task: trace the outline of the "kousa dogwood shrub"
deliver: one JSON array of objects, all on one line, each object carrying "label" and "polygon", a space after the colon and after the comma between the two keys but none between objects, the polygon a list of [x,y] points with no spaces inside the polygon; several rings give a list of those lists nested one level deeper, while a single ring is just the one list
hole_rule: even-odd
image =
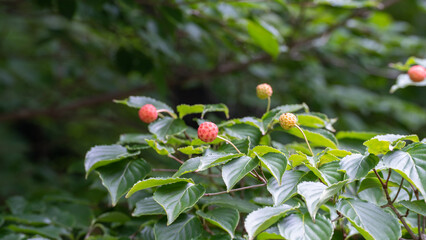
[{"label": "kousa dogwood shrub", "polygon": [[[300,240],[359,239],[394,240],[403,239],[424,239],[426,211],[426,139],[420,140],[417,135],[403,135],[367,132],[335,131],[332,124],[336,121],[321,113],[312,111],[304,104],[281,105],[271,108],[272,88],[266,84],[257,88],[257,95],[267,103],[267,111],[261,116],[248,116],[243,118],[229,119],[229,110],[224,104],[192,105],[179,105],[174,109],[162,102],[148,97],[134,96],[116,102],[135,109],[135,118],[140,117],[142,126],[148,123],[148,133],[124,133],[115,144],[92,147],[85,157],[85,168],[87,175],[97,173],[103,185],[109,192],[111,205],[128,204],[134,220],[132,239],[158,240],[223,239],[277,239]],[[123,214],[112,211],[108,216],[111,224],[118,224]],[[195,128],[186,124],[184,120],[193,121]]]}]

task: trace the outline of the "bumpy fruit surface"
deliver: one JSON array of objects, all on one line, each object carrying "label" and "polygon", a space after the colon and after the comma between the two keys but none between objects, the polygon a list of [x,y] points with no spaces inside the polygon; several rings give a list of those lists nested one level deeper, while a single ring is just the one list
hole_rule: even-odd
[{"label": "bumpy fruit surface", "polygon": [[296,126],[296,125],[298,121],[297,117],[294,114],[290,113],[285,113],[281,115],[279,119],[279,124],[280,122],[281,127],[287,130],[291,129],[292,127]]},{"label": "bumpy fruit surface", "polygon": [[256,87],[256,91],[258,98],[263,99],[265,99],[272,96],[273,91],[271,86],[269,84],[265,83],[261,84],[260,84]]},{"label": "bumpy fruit surface", "polygon": [[217,125],[211,122],[205,122],[201,124],[198,129],[198,138],[207,143],[214,141],[216,138],[218,133],[218,129]]},{"label": "bumpy fruit surface", "polygon": [[139,117],[142,121],[146,123],[150,123],[156,120],[158,116],[157,109],[151,104],[146,104],[139,109]]},{"label": "bumpy fruit surface", "polygon": [[414,65],[416,66],[412,66],[408,71],[408,74],[410,78],[413,82],[419,82],[423,81],[426,77],[426,69],[422,66],[418,65]]}]

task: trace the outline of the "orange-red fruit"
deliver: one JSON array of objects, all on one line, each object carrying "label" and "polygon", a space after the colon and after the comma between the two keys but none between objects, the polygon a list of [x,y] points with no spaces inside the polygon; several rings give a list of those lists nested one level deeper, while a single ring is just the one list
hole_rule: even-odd
[{"label": "orange-red fruit", "polygon": [[158,116],[157,109],[151,104],[146,104],[139,109],[139,117],[142,121],[146,123],[150,123],[156,120]]},{"label": "orange-red fruit", "polygon": [[273,91],[271,86],[269,84],[265,83],[261,84],[260,84],[256,87],[256,91],[258,98],[263,99],[265,99],[272,96]]},{"label": "orange-red fruit", "polygon": [[296,126],[296,125],[298,121],[297,117],[294,114],[290,113],[285,113],[281,115],[279,119],[279,124],[280,122],[281,127],[287,130],[291,129],[292,127]]},{"label": "orange-red fruit", "polygon": [[218,129],[217,125],[211,122],[205,122],[201,124],[198,129],[198,138],[207,143],[214,141],[216,138],[218,133]]},{"label": "orange-red fruit", "polygon": [[408,74],[410,78],[413,82],[419,82],[423,81],[426,77],[426,69],[422,66],[418,65],[414,65],[416,66],[412,66],[408,71]]}]

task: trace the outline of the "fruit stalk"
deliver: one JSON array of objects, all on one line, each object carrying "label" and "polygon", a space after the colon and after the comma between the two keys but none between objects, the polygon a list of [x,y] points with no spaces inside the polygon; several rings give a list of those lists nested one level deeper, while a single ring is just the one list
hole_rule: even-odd
[{"label": "fruit stalk", "polygon": [[297,125],[295,125],[296,129],[297,127],[298,129],[302,134],[305,140],[305,142],[306,142],[312,156],[314,156],[314,154],[311,148],[307,138],[305,134],[301,128]]},{"label": "fruit stalk", "polygon": [[240,151],[231,141],[220,136],[218,136],[216,137],[223,140],[234,147],[236,151],[240,154],[242,154]]}]

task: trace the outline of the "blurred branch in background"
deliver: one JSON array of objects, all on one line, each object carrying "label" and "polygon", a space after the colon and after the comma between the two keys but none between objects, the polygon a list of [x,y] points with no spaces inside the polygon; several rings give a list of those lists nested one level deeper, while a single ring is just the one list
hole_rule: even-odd
[{"label": "blurred branch in background", "polygon": [[[142,0],[117,1],[47,0],[25,1],[2,1],[0,5],[0,125],[1,147],[15,151],[0,151],[1,169],[10,172],[40,172],[36,165],[27,164],[39,160],[49,166],[40,179],[57,178],[54,173],[69,171],[80,174],[82,155],[91,145],[117,141],[119,133],[148,131],[134,118],[135,112],[110,103],[113,99],[125,98],[131,95],[145,95],[162,100],[172,105],[198,103],[224,103],[230,107],[230,113],[239,116],[259,116],[264,113],[265,103],[257,101],[254,89],[257,84],[266,82],[273,87],[272,106],[305,102],[315,111],[323,112],[338,120],[335,126],[337,130],[387,131],[397,133],[426,132],[426,107],[423,90],[409,87],[389,96],[389,89],[399,72],[388,69],[388,63],[404,61],[410,56],[426,57],[425,11],[420,1],[338,1],[334,0],[216,1],[164,1]],[[14,191],[0,184],[1,195]],[[220,116],[212,115],[206,116],[220,122]],[[15,180],[3,171],[0,175]],[[37,143],[45,145],[41,152]]]}]

